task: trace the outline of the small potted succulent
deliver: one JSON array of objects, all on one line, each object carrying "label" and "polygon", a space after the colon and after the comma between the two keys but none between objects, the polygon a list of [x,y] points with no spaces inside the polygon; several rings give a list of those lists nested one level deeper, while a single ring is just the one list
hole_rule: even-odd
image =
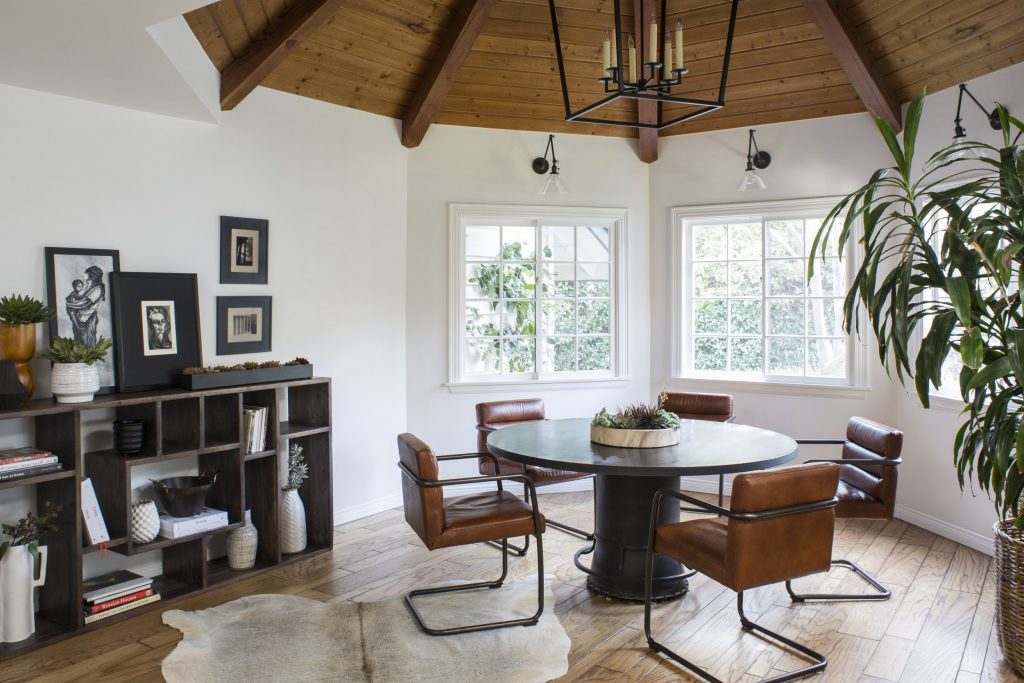
[{"label": "small potted succulent", "polygon": [[56,337],[50,347],[41,354],[42,358],[52,361],[51,390],[58,403],[82,403],[92,401],[100,387],[99,373],[96,362],[104,360],[112,344],[111,340],[100,337],[93,348],[69,337]]},{"label": "small potted succulent", "polygon": [[298,357],[287,362],[273,360],[260,363],[251,361],[229,366],[223,365],[208,367],[194,367],[182,370],[181,387],[188,390],[200,390],[260,383],[307,379],[312,377],[312,366],[309,360]]},{"label": "small potted succulent", "polygon": [[611,415],[604,407],[593,419],[591,425],[591,441],[604,445],[628,448],[655,448],[676,445],[680,440],[678,415],[664,409],[666,395],[662,394],[654,405],[642,404],[631,405]]},{"label": "small potted succulent", "polygon": [[[39,546],[39,540],[43,534],[58,529],[54,523],[62,511],[61,506],[46,502],[40,515],[30,512],[14,525],[2,524],[3,534],[11,539],[0,544],[0,604],[4,605],[0,612],[0,642],[19,642],[31,636],[35,629],[33,590],[45,583],[47,560],[46,546]],[[39,563],[38,578],[36,574],[35,562],[38,558]]]},{"label": "small potted succulent", "polygon": [[282,489],[284,493],[282,500],[281,533],[281,552],[286,553],[297,553],[303,551],[307,547],[306,519],[304,506],[298,491],[303,482],[309,477],[308,466],[304,460],[302,447],[296,443],[292,443],[289,450],[287,476],[285,485]]},{"label": "small potted succulent", "polygon": [[27,391],[27,399],[33,394],[35,382],[29,362],[34,358],[36,347],[36,325],[50,320],[55,316],[55,312],[40,301],[28,296],[12,295],[0,298],[0,360],[14,361],[18,379]]}]

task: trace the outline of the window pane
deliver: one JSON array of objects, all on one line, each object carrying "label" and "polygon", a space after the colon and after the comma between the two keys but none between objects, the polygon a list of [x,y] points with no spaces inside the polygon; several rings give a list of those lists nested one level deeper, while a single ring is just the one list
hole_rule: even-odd
[{"label": "window pane", "polygon": [[700,297],[727,296],[726,273],[726,263],[698,263],[693,266],[693,295]]},{"label": "window pane", "polygon": [[502,340],[504,353],[502,361],[502,373],[508,373],[535,372],[535,358],[536,340],[532,337],[523,337],[521,338],[506,338]]},{"label": "window pane", "polygon": [[755,373],[761,374],[763,367],[763,340],[759,338],[730,338],[729,343],[729,352],[730,370],[734,372]]},{"label": "window pane", "polygon": [[610,244],[609,227],[579,227],[577,231],[577,253],[576,260],[581,261],[609,261],[610,255]]},{"label": "window pane", "polygon": [[744,223],[742,224],[734,224],[729,226],[729,258],[734,259],[762,259],[762,229],[760,223]]},{"label": "window pane", "polygon": [[694,332],[700,334],[723,334],[727,332],[727,301],[720,300],[700,300],[694,301]]},{"label": "window pane", "polygon": [[768,374],[773,375],[793,375],[802,376],[804,372],[804,339],[781,339],[773,338],[768,340],[769,344]]},{"label": "window pane", "polygon": [[804,294],[805,268],[803,259],[768,260],[768,294],[773,296],[782,295],[800,295]]},{"label": "window pane", "polygon": [[610,302],[606,300],[585,300],[578,302],[578,330],[580,334],[595,333],[610,333]]},{"label": "window pane", "polygon": [[730,333],[735,334],[762,334],[762,302],[758,300],[735,300],[731,302]]},{"label": "window pane", "polygon": [[500,336],[500,314],[497,301],[476,301],[466,303],[466,334],[473,336]]},{"label": "window pane", "polygon": [[843,328],[843,299],[807,299],[807,308],[808,336],[842,336],[846,334]]},{"label": "window pane", "polygon": [[727,371],[727,358],[728,340],[724,337],[695,337],[694,342],[694,369],[700,371]]},{"label": "window pane", "polygon": [[534,264],[505,264],[504,269],[504,277],[502,291],[503,298],[521,299],[526,298],[533,298],[535,294],[535,268]]},{"label": "window pane", "polygon": [[466,298],[498,298],[499,293],[500,265],[476,264],[466,264]]},{"label": "window pane", "polygon": [[495,260],[499,258],[500,252],[500,230],[498,226],[474,226],[466,228],[466,259],[471,260]]},{"label": "window pane", "polygon": [[805,254],[803,241],[804,235],[804,225],[802,220],[788,220],[784,221],[771,221],[767,223],[769,234],[769,256],[776,257],[803,257]]},{"label": "window pane", "polygon": [[846,295],[845,268],[838,259],[830,258],[828,259],[815,259],[814,264],[814,274],[808,285],[808,295],[813,296],[842,296]]},{"label": "window pane", "polygon": [[768,301],[769,311],[769,334],[778,335],[804,335],[804,299],[780,299]]},{"label": "window pane", "polygon": [[595,263],[577,264],[578,296],[583,297],[595,296],[604,297],[610,296],[610,268],[608,264]]},{"label": "window pane", "polygon": [[760,296],[762,289],[762,264],[759,260],[754,262],[729,262],[729,295],[733,297],[748,296]]},{"label": "window pane", "polygon": [[543,370],[547,372],[570,372],[576,370],[576,341],[574,337],[550,337],[545,340],[544,353],[542,358]]},{"label": "window pane", "polygon": [[574,226],[542,226],[542,254],[545,259],[560,261],[574,261]]},{"label": "window pane", "polygon": [[579,371],[598,370],[607,370],[611,368],[610,349],[610,337],[602,336],[598,337],[579,337]]},{"label": "window pane", "polygon": [[503,305],[503,319],[502,332],[506,335],[535,335],[535,304],[531,301],[506,301]]},{"label": "window pane", "polygon": [[[805,222],[805,230],[806,248],[809,252],[813,243],[814,239],[821,227],[822,223],[822,219],[807,219]],[[842,221],[840,220],[837,225],[834,225],[831,231],[829,240],[825,244],[826,256],[838,256],[838,238],[842,228]],[[822,246],[820,243],[818,249],[819,255]]]},{"label": "window pane", "polygon": [[500,339],[467,339],[466,346],[466,359],[467,373],[476,375],[483,374],[495,374],[499,371],[500,348]]},{"label": "window pane", "polygon": [[846,340],[831,340],[817,339],[807,341],[807,358],[808,364],[807,375],[814,377],[840,378],[846,376]]},{"label": "window pane", "polygon": [[726,247],[727,241],[727,225],[700,225],[693,228],[693,260],[724,260],[728,257]]},{"label": "window pane", "polygon": [[562,301],[548,301],[543,303],[543,316],[542,325],[544,334],[575,334],[575,303],[569,299]]},{"label": "window pane", "polygon": [[504,226],[502,232],[502,253],[504,260],[533,260],[535,256],[535,231],[534,227],[516,226]]},{"label": "window pane", "polygon": [[542,294],[547,297],[575,297],[575,266],[571,263],[544,263],[541,268]]}]

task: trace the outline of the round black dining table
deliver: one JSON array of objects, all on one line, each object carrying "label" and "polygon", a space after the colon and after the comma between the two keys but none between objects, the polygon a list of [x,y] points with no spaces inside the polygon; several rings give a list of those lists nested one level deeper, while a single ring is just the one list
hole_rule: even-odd
[{"label": "round black dining table", "polygon": [[[785,435],[752,426],[697,420],[681,420],[679,444],[660,448],[618,448],[590,442],[590,419],[563,419],[526,423],[503,428],[488,435],[488,448],[493,454],[523,464],[595,474],[595,538],[592,546],[577,553],[577,565],[588,574],[588,587],[605,595],[628,600],[644,599],[644,565],[654,494],[660,489],[678,490],[681,476],[729,474],[770,468],[790,462],[796,455],[797,443]],[[662,600],[684,594],[687,589],[686,573],[680,563],[662,555],[655,555],[653,598]],[[658,514],[658,525],[680,521],[679,501],[664,496]],[[590,568],[579,562],[580,556],[592,553]]]}]

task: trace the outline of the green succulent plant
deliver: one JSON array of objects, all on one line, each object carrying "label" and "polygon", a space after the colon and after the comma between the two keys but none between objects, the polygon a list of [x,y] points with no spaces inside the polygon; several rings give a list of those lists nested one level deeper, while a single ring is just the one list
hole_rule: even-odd
[{"label": "green succulent plant", "polygon": [[111,340],[101,337],[97,341],[96,346],[92,347],[86,345],[69,337],[58,337],[53,340],[50,347],[41,354],[41,358],[57,363],[83,363],[91,365],[106,358],[107,354],[113,343]]},{"label": "green succulent plant", "polygon": [[49,321],[56,316],[54,310],[33,297],[18,295],[12,295],[0,298],[0,324],[15,325],[40,323]]},{"label": "green succulent plant", "polygon": [[657,404],[636,404],[628,406],[614,414],[609,414],[606,408],[602,408],[592,421],[594,426],[618,429],[673,429],[679,427],[679,419],[677,415],[664,409],[665,395],[660,395]]}]

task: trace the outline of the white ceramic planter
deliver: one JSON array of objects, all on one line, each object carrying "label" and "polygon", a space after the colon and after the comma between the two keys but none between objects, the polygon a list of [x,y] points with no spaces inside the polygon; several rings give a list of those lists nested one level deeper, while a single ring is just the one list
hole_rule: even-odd
[{"label": "white ceramic planter", "polygon": [[0,642],[20,642],[31,636],[35,632],[33,588],[44,585],[46,576],[47,556],[47,546],[39,546],[40,566],[38,579],[34,575],[34,558],[25,545],[10,546],[0,560]]},{"label": "white ceramic planter", "polygon": [[303,503],[296,489],[283,489],[281,517],[281,552],[286,554],[302,552],[307,547],[306,517]]},{"label": "white ceramic planter", "polygon": [[100,386],[98,369],[95,364],[77,363],[54,363],[51,376],[51,391],[58,403],[82,403],[92,401]]}]

